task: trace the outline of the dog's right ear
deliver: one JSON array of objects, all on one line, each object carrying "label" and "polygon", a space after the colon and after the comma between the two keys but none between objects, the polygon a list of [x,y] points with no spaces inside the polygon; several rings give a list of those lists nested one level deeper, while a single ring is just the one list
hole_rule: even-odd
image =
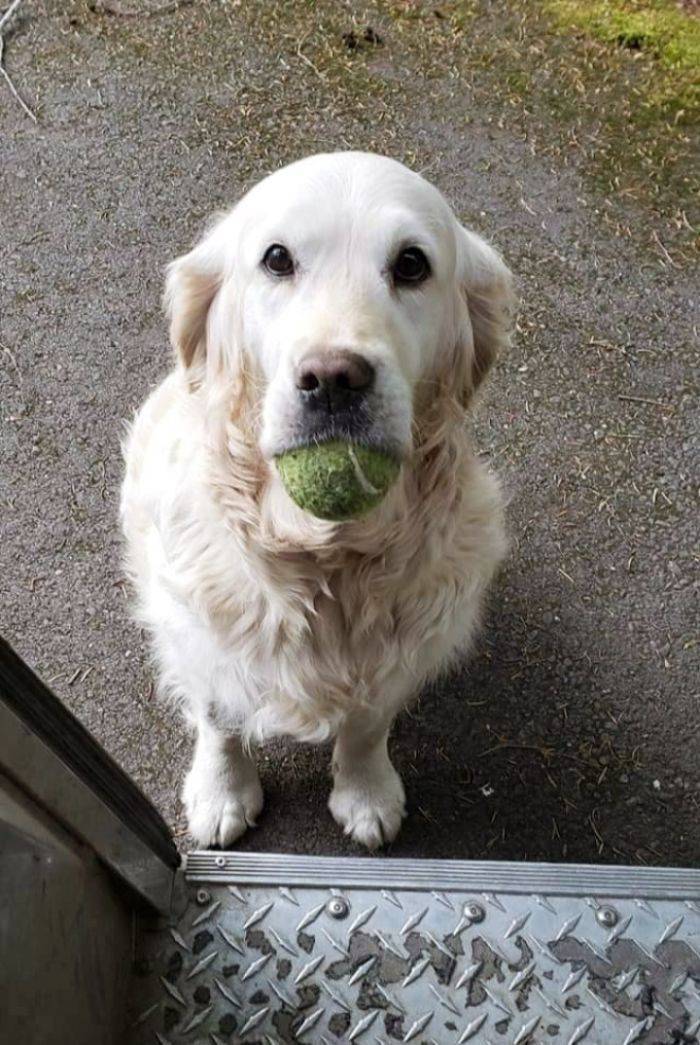
[{"label": "dog's right ear", "polygon": [[493,364],[509,342],[516,309],[516,301],[512,275],[499,253],[476,233],[462,227],[458,233],[457,256],[457,279],[460,291],[467,308],[470,331],[464,331],[463,341],[467,345],[466,366],[463,358],[464,373],[459,400],[466,406]]},{"label": "dog's right ear", "polygon": [[224,221],[219,220],[194,249],[177,259],[168,266],[164,294],[164,306],[170,321],[170,338],[179,360],[185,368],[195,371],[203,368],[207,351],[207,319],[210,308],[222,284],[224,276],[226,232]]}]

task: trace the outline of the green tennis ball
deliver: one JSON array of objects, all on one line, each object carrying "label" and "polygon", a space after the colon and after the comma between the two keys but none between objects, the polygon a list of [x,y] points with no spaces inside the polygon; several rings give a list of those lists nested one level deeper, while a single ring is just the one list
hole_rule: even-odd
[{"label": "green tennis ball", "polygon": [[322,444],[287,451],[276,459],[278,471],[287,492],[299,507],[317,517],[329,521],[341,521],[361,516],[379,504],[398,475],[401,462],[387,453],[359,445],[340,441],[330,441]]}]

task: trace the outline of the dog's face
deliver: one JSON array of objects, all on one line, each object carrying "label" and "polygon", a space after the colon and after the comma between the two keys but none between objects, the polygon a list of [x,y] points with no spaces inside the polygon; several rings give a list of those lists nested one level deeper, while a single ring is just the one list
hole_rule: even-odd
[{"label": "dog's face", "polygon": [[449,381],[457,398],[466,403],[507,336],[511,298],[509,274],[498,255],[479,238],[461,227],[437,189],[395,161],[370,154],[342,153],[311,157],[276,172],[251,190],[193,251],[170,267],[167,295],[172,318],[172,338],[183,362],[201,381],[221,382],[244,369],[255,384],[260,421],[256,432],[262,454],[268,459],[293,447],[337,437],[381,447],[403,456],[412,448],[414,415],[440,381]]}]

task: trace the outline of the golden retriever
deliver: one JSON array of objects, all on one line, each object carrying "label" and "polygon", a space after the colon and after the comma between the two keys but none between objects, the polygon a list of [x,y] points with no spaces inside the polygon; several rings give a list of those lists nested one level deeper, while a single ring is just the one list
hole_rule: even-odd
[{"label": "golden retriever", "polygon": [[[182,792],[191,833],[199,845],[228,846],[254,823],[264,803],[251,745],[279,733],[309,742],[335,737],[330,812],[350,837],[372,849],[395,838],[406,810],[403,785],[388,756],[387,741],[393,719],[431,677],[467,650],[476,626],[485,589],[506,549],[500,487],[471,450],[465,414],[475,391],[509,336],[513,310],[512,277],[499,255],[478,236],[460,225],[438,190],[391,158],[347,152],[312,156],[277,171],[256,186],[168,271],[165,298],[178,365],[143,404],[128,434],[121,508],[129,571],[138,594],[140,617],[151,635],[162,684],[180,703],[196,731],[196,752]],[[281,484],[273,459],[285,449],[334,437],[387,449],[402,459],[399,478],[380,505],[364,517],[341,524],[319,520],[296,507]]]}]

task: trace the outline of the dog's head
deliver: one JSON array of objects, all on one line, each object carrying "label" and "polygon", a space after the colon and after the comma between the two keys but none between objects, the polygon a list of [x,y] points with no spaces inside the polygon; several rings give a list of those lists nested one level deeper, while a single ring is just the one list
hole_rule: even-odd
[{"label": "dog's head", "polygon": [[421,177],[390,158],[351,152],[312,156],[280,170],[256,185],[190,252],[170,265],[166,293],[173,343],[183,366],[189,370],[192,387],[238,387],[244,379],[255,411],[254,435],[261,455],[268,460],[292,447],[342,436],[406,456],[412,448],[421,413],[441,388],[464,407],[508,338],[512,309],[511,275],[498,254],[479,237],[461,226],[440,193]]}]

